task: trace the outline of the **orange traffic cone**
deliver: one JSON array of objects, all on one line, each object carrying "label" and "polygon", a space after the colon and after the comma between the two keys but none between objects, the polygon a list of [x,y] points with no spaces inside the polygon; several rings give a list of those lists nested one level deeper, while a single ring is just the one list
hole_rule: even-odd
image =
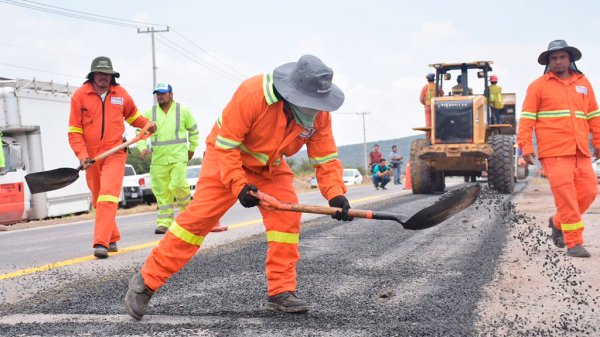
[{"label": "orange traffic cone", "polygon": [[412,189],[411,173],[410,166],[410,160],[407,161],[407,162],[405,174],[406,175],[404,187],[403,189]]}]

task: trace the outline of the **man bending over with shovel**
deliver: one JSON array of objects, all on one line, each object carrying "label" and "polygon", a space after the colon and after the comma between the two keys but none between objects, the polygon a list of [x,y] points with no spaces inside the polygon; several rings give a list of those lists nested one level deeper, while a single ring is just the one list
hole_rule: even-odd
[{"label": "man bending over with shovel", "polygon": [[[215,223],[238,201],[245,207],[256,207],[260,201],[253,193],[261,190],[284,202],[297,203],[298,199],[293,186],[294,174],[283,157],[295,154],[306,144],[310,161],[315,167],[320,190],[331,206],[341,208],[333,217],[338,220],[348,221],[354,219],[347,214],[350,206],[345,196],[346,189],[343,182],[341,162],[337,158],[337,148],[332,135],[330,111],[338,110],[344,100],[344,93],[332,83],[333,71],[314,55],[304,55],[296,62],[288,63],[276,68],[273,72],[253,77],[242,83],[216,122],[206,141],[206,151],[195,197],[187,209],[176,218],[159,244],[151,253],[141,270],[131,278],[125,300],[127,311],[135,320],[140,320],[145,313],[151,297],[169,278],[187,264],[197,251]],[[297,313],[309,311],[308,305],[296,295],[296,264],[299,260],[299,238],[301,214],[261,209],[268,245],[266,261],[266,272],[268,287],[268,309]]]},{"label": "man bending over with shovel", "polygon": [[[86,173],[87,184],[92,194],[92,207],[96,209],[93,244],[94,254],[97,258],[108,258],[108,252],[116,252],[120,235],[116,222],[116,215],[122,184],[127,153],[123,151],[119,151],[95,163],[91,159],[97,155],[109,150],[124,142],[123,135],[125,133],[124,118],[131,126],[140,128],[144,127],[149,121],[138,113],[136,106],[126,90],[116,83],[116,79],[121,75],[113,69],[111,61],[108,57],[96,57],[92,62],[91,69],[87,76],[87,80],[72,96],[69,122],[68,135],[70,145]],[[157,127],[152,123],[148,131],[155,132]]]}]

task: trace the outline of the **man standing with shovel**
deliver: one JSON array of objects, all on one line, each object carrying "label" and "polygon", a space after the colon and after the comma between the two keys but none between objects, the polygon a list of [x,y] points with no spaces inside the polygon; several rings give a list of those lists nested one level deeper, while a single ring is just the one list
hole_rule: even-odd
[{"label": "man standing with shovel", "polygon": [[[333,71],[314,55],[304,55],[296,62],[287,63],[266,74],[253,77],[242,83],[216,122],[206,142],[207,146],[195,197],[187,209],[176,218],[163,238],[147,259],[142,269],[131,278],[125,300],[127,311],[135,320],[140,320],[145,313],[152,294],[192,259],[215,223],[238,201],[245,207],[253,207],[259,204],[256,192],[263,191],[284,202],[297,203],[298,199],[293,186],[294,174],[283,157],[294,155],[306,144],[310,162],[315,166],[320,190],[331,206],[341,208],[333,217],[338,220],[353,220],[347,213],[351,207],[345,196],[346,190],[343,182],[341,162],[337,158],[337,148],[333,138],[330,111],[338,110],[344,100],[344,93],[332,83]],[[268,309],[299,313],[308,311],[308,304],[296,295],[296,264],[299,259],[300,213],[285,212],[260,208],[266,230],[267,251],[266,270],[268,289]]]},{"label": "man standing with shovel", "polygon": [[[125,133],[124,120],[134,127],[141,128],[150,122],[138,112],[136,106],[126,90],[116,83],[116,79],[121,75],[113,69],[111,60],[107,57],[96,57],[92,62],[90,71],[87,76],[87,80],[72,96],[69,122],[68,135],[70,145],[86,173],[86,180],[89,188],[92,193],[92,206],[96,210],[93,245],[94,249],[94,255],[98,258],[108,258],[108,252],[114,252],[118,250],[116,242],[120,240],[120,234],[116,222],[116,213],[123,180],[125,163],[127,155],[126,151],[118,151],[105,158],[95,162],[90,159],[97,155],[113,148],[124,142],[123,135]],[[153,123],[148,130],[152,132],[156,132],[156,127]]]}]

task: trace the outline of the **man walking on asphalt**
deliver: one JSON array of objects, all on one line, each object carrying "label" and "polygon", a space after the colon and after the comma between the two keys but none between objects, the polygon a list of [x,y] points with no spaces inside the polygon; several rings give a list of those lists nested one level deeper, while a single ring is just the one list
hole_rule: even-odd
[{"label": "man walking on asphalt", "polygon": [[150,177],[150,184],[157,201],[158,208],[156,234],[164,234],[171,225],[174,219],[173,200],[177,202],[180,212],[186,208],[191,199],[190,188],[186,178],[188,161],[193,157],[195,149],[198,145],[198,130],[196,122],[189,108],[173,100],[173,87],[167,83],[158,83],[154,89],[158,105],[154,105],[142,115],[158,125],[158,131],[150,139],[152,151],[148,149],[147,141],[141,141],[137,143],[142,159],[151,154]]},{"label": "man walking on asphalt", "polygon": [[[320,190],[331,206],[342,208],[333,217],[338,220],[351,221],[347,213],[350,208],[342,176],[343,168],[337,157],[337,148],[333,138],[330,112],[338,109],[344,101],[344,93],[332,83],[333,71],[314,55],[304,55],[299,60],[277,67],[273,72],[249,78],[241,84],[215,124],[206,141],[207,147],[197,188],[198,192],[186,210],[177,217],[159,244],[151,253],[141,270],[131,278],[125,300],[127,311],[135,320],[140,320],[145,313],[152,294],[165,284],[166,280],[188,263],[195,254],[215,223],[238,201],[245,207],[255,207],[261,201],[252,194],[260,190],[284,202],[297,203],[298,199],[293,186],[294,175],[283,156],[290,157],[306,145],[310,162],[314,165]],[[296,264],[299,258],[300,213],[275,211],[260,208],[266,230],[267,249],[266,268],[268,295],[267,307],[271,310],[300,313],[308,311],[310,306],[296,295]]]},{"label": "man walking on asphalt", "polygon": [[[70,145],[86,173],[87,184],[92,194],[92,207],[96,209],[93,245],[96,258],[108,258],[108,252],[116,252],[120,235],[116,222],[116,215],[122,184],[127,153],[123,151],[116,152],[103,159],[92,164],[89,160],[100,154],[123,143],[123,136],[125,132],[124,119],[134,127],[141,128],[151,122],[139,114],[136,106],[126,90],[115,81],[121,75],[113,69],[111,60],[107,57],[99,56],[92,61],[91,69],[84,84],[74,92],[71,101],[68,135]],[[148,131],[152,132],[157,131],[154,123]]]},{"label": "man walking on asphalt", "polygon": [[557,211],[549,220],[554,244],[560,248],[567,246],[567,255],[574,257],[590,257],[590,253],[583,247],[583,233],[584,227],[582,216],[595,199],[598,190],[596,177],[591,165],[591,154],[588,146],[590,131],[596,159],[600,156],[600,113],[591,84],[588,80],[577,68],[574,62],[580,59],[582,55],[577,48],[570,46],[563,40],[551,41],[547,49],[538,56],[538,63],[546,66],[545,74],[529,85],[519,123],[518,144],[523,153],[523,159],[532,166],[536,157],[532,142],[532,134],[535,127],[538,156],[550,184],[553,194]]}]

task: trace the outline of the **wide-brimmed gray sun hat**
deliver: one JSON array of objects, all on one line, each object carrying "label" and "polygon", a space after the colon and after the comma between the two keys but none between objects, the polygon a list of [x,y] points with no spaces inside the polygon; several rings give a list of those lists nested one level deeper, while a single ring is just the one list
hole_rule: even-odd
[{"label": "wide-brimmed gray sun hat", "polygon": [[102,56],[95,58],[92,62],[90,70],[89,74],[88,72],[88,78],[92,73],[96,72],[100,72],[113,75],[116,77],[114,78],[119,78],[120,76],[121,75],[117,72],[113,70],[112,62],[111,62],[110,58]]},{"label": "wide-brimmed gray sun hat", "polygon": [[284,99],[293,104],[302,107],[324,111],[335,111],[343,104],[345,96],[341,89],[340,89],[332,83],[333,74],[333,70],[325,65],[319,58],[312,55],[304,55],[296,62],[287,63],[276,68],[273,73],[274,86]]},{"label": "wide-brimmed gray sun hat", "polygon": [[583,54],[576,48],[568,45],[565,40],[554,40],[549,43],[548,49],[540,54],[538,58],[538,63],[541,65],[548,65],[548,57],[550,53],[563,50],[567,51],[570,55],[572,62],[580,60]]}]

